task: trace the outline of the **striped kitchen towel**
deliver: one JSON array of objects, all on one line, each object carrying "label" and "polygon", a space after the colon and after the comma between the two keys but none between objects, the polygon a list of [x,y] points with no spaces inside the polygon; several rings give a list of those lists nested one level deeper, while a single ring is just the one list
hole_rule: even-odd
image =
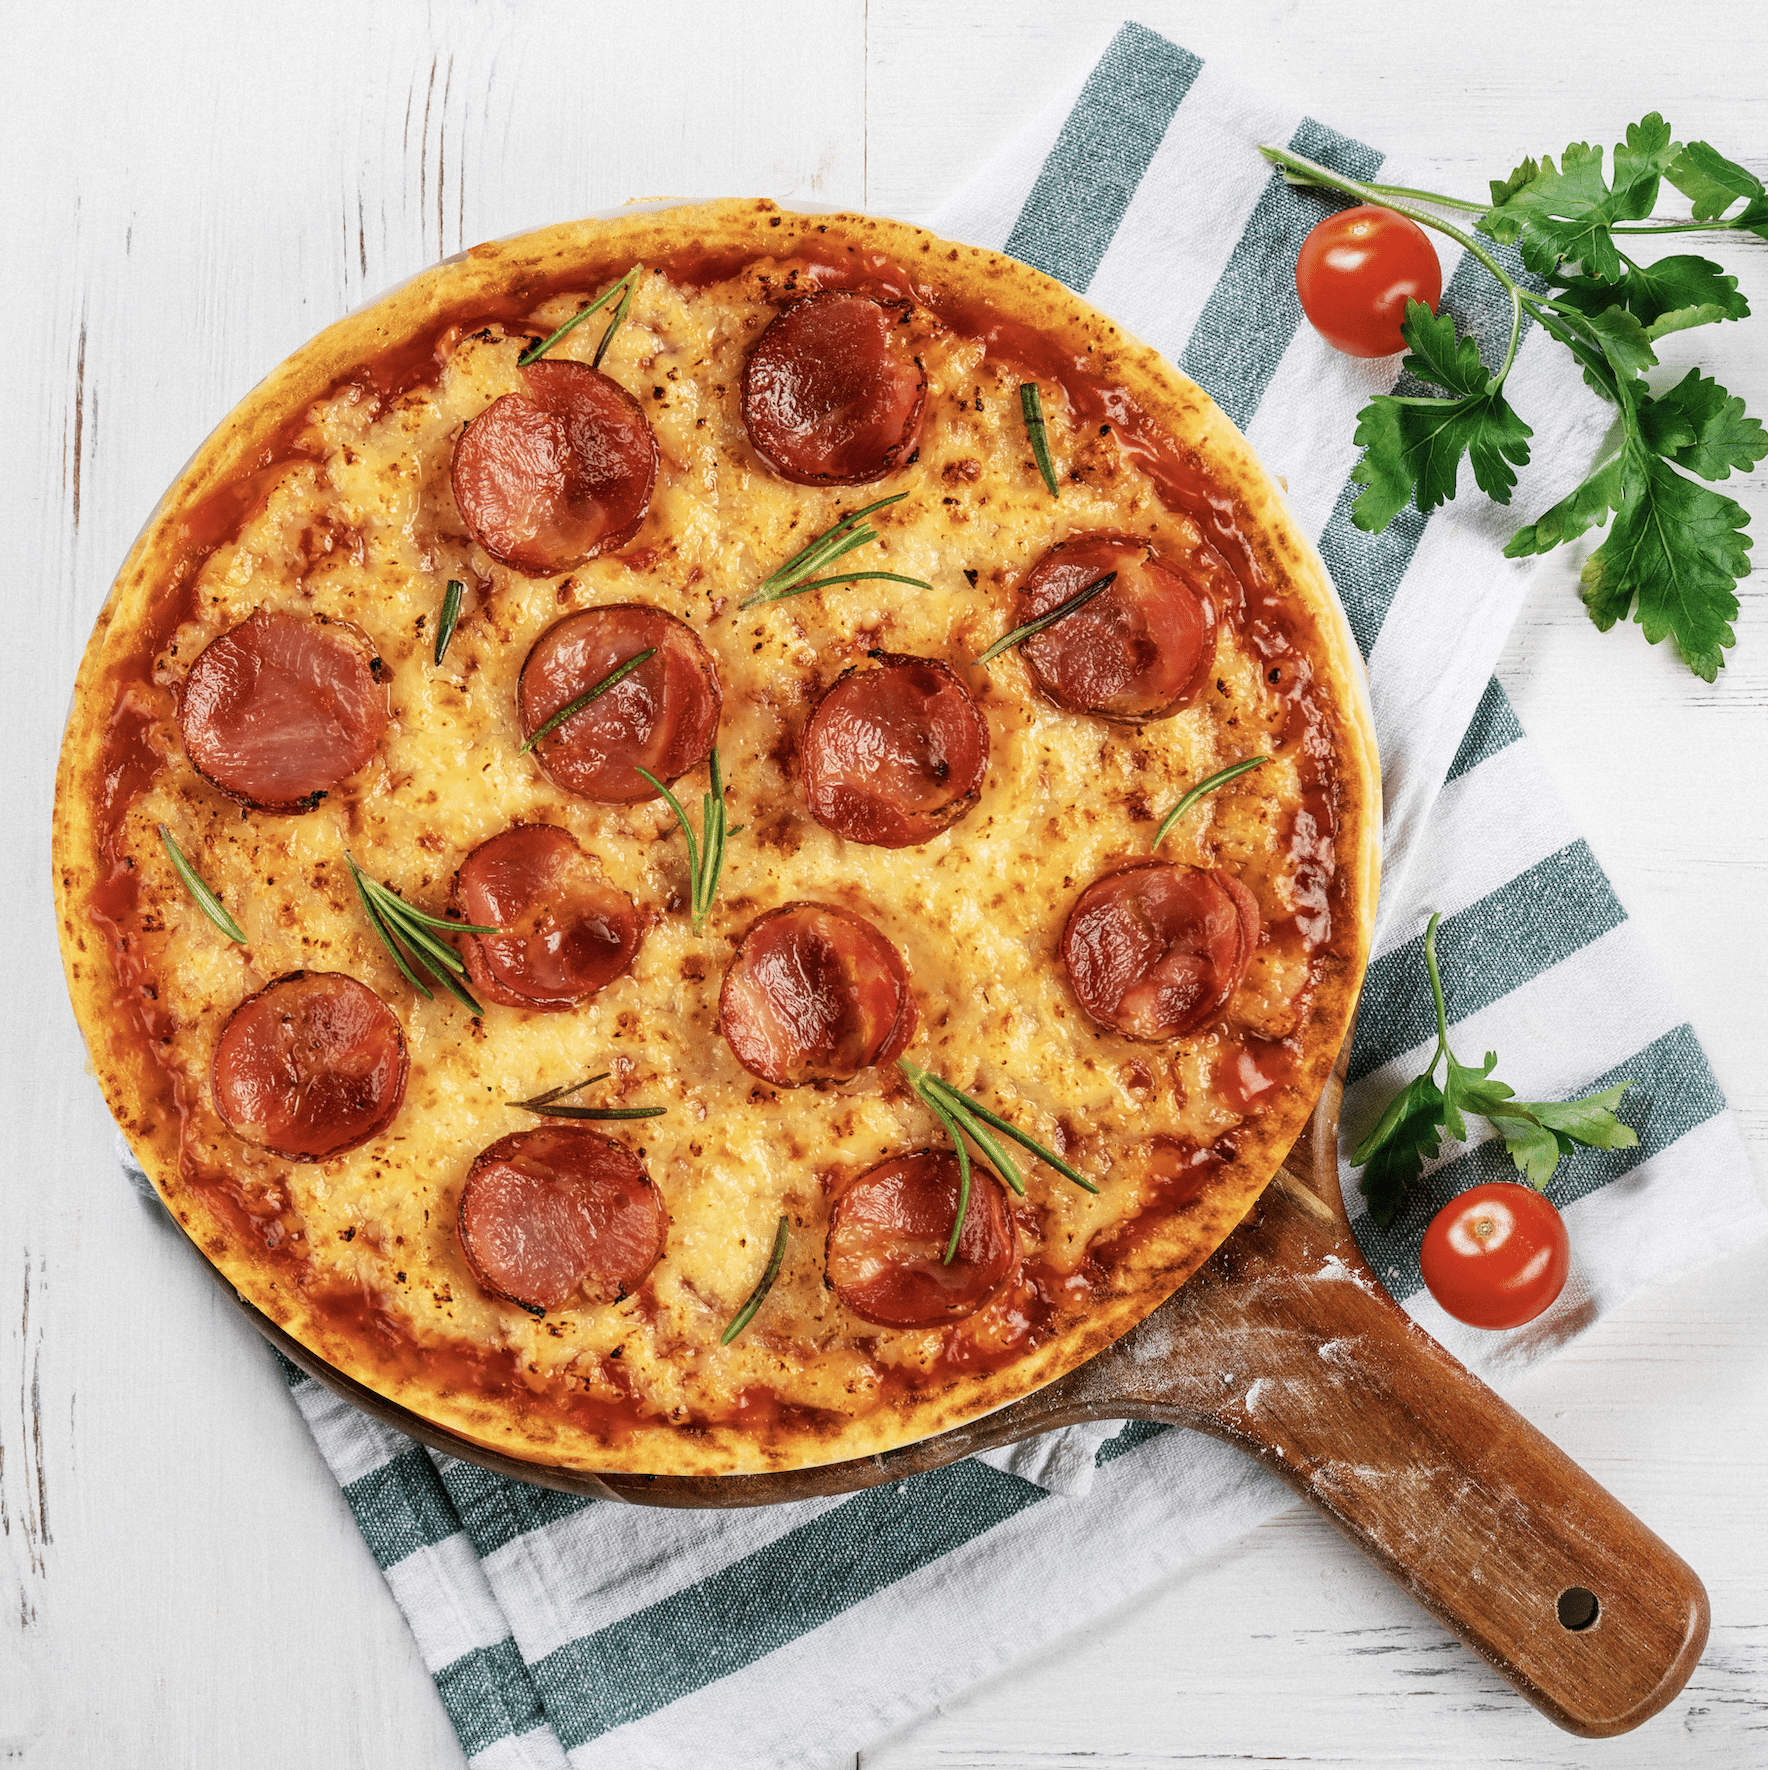
[{"label": "striped kitchen towel", "polygon": [[[1085,78],[931,220],[944,233],[1007,250],[1061,278],[1187,369],[1249,434],[1328,563],[1368,665],[1387,793],[1385,896],[1344,1112],[1354,1134],[1428,1050],[1420,929],[1435,907],[1461,1054],[1500,1049],[1507,1078],[1546,1098],[1632,1079],[1623,1113],[1640,1133],[1636,1150],[1579,1153],[1559,1177],[1577,1263],[1561,1302],[1531,1329],[1490,1337],[1455,1328],[1420,1289],[1417,1239],[1435,1201],[1505,1164],[1489,1143],[1445,1156],[1416,1204],[1386,1233],[1358,1218],[1364,1245],[1397,1297],[1476,1369],[1499,1376],[1554,1349],[1632,1291],[1768,1232],[1738,1137],[1701,1050],[1661,985],[1589,849],[1568,824],[1492,672],[1529,574],[1500,555],[1514,520],[1471,493],[1427,519],[1410,508],[1378,538],[1352,526],[1355,411],[1396,369],[1337,356],[1302,325],[1292,283],[1296,246],[1331,200],[1284,185],[1253,150],[1272,140],[1364,177],[1384,168],[1382,155],[1282,106],[1242,93],[1182,49],[1128,24]],[[1058,1434],[1021,1458],[978,1459],[850,1497],[745,1513],[655,1511],[561,1497],[422,1450],[286,1367],[293,1393],[393,1590],[476,1770],[663,1770],[699,1756],[730,1770],[843,1764],[874,1737],[1126,1598],[1290,1501],[1286,1491],[1224,1445],[1147,1425]],[[1531,515],[1566,490],[1590,459],[1607,417],[1567,360],[1537,335],[1524,340],[1511,387],[1538,435],[1514,508]],[[1509,316],[1478,266],[1446,261],[1446,304],[1494,350]],[[1405,166],[1388,177],[1429,185],[1428,166]]]}]

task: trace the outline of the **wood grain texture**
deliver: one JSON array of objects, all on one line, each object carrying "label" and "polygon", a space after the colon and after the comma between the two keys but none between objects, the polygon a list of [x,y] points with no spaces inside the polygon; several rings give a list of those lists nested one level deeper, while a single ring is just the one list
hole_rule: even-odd
[{"label": "wood grain texture", "polygon": [[[8,7],[4,282],[11,348],[0,356],[0,495],[14,556],[4,697],[9,827],[0,874],[23,931],[0,1048],[7,1159],[0,1199],[0,1759],[32,1766],[208,1770],[460,1765],[460,1753],[394,1604],[255,1338],[123,1189],[56,968],[46,860],[52,764],[79,649],[129,539],[188,453],[255,378],[330,318],[455,246],[642,195],[762,192],[918,213],[1109,40],[1128,0],[828,0],[751,10],[672,0],[640,9],[440,0],[427,7],[111,3]],[[1298,1508],[862,1755],[867,1770],[1239,1764],[1253,1757],[1362,1766],[1578,1765],[1599,1749],[1605,1770],[1768,1765],[1768,1544],[1756,1491],[1768,1447],[1768,1308],[1756,1256],[1744,1254],[1635,1300],[1510,1394],[1528,1417],[1707,1575],[1713,1639],[1683,1698],[1637,1733],[1597,1749],[1559,1735],[1310,1513]],[[1710,691],[1632,633],[1595,634],[1557,562],[1536,583],[1502,670],[1577,819],[1682,996],[1761,1160],[1768,1147],[1768,953],[1737,933],[1768,877],[1768,597],[1751,581],[1733,663]],[[1613,133],[1650,107],[1768,172],[1767,20],[1737,4],[1491,5],[1406,13],[1366,0],[1155,1],[1133,10],[1152,26],[1391,151],[1448,157],[1471,189],[1527,152]],[[1758,304],[1757,320],[1668,341],[1768,412],[1768,247],[1733,241],[1720,254]],[[1768,519],[1761,475],[1725,487]]]}]

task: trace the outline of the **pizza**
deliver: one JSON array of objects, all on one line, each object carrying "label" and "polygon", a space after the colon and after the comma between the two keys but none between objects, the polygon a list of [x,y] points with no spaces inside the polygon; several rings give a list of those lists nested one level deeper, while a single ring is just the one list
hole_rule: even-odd
[{"label": "pizza", "polygon": [[125,564],[83,659],[58,780],[54,849],[65,971],[104,1096],[173,1215],[239,1294],[325,1363],[463,1442],[560,1470],[712,1474],[787,1468],[876,1453],[971,1419],[1067,1372],[1169,1296],[1242,1219],[1306,1122],[1351,1019],[1373,920],[1379,781],[1356,655],[1322,566],[1244,440],[1199,389],[1064,288],[1022,264],[890,221],[746,200],[570,224],[471,250],[326,330],[240,403],[173,487]]}]

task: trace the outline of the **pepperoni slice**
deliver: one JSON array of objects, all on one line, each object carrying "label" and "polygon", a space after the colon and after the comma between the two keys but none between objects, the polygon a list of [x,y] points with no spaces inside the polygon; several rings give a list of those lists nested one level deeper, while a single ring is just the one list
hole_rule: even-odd
[{"label": "pepperoni slice", "polygon": [[764,915],[747,929],[727,970],[721,991],[719,1026],[740,1065],[775,1086],[792,1087],[818,1080],[849,1080],[864,1068],[893,1060],[907,1046],[917,1020],[905,966],[894,945],[866,920],[845,910],[813,903],[792,903]]},{"label": "pepperoni slice", "polygon": [[787,306],[764,331],[749,356],[742,385],[742,414],[757,453],[783,478],[804,485],[858,485],[882,479],[911,453],[919,432],[927,385],[925,373],[907,347],[890,335],[905,310],[857,293],[823,292]]},{"label": "pepperoni slice", "polygon": [[1017,1263],[1017,1234],[1004,1188],[979,1165],[973,1165],[970,1196],[956,1254],[948,1266],[943,1260],[957,1212],[961,1181],[959,1163],[952,1152],[927,1150],[881,1162],[849,1184],[834,1206],[826,1253],[827,1281],[847,1307],[867,1321],[890,1327],[928,1327],[966,1318],[982,1307],[1005,1283]]},{"label": "pepperoni slice", "polygon": [[1039,690],[1064,709],[1134,724],[1168,716],[1190,707],[1207,683],[1214,660],[1218,612],[1226,606],[1227,570],[1216,554],[1201,543],[1184,573],[1133,537],[1105,532],[1077,536],[1050,549],[1023,580],[1016,593],[1015,626],[1037,619],[1112,571],[1116,582],[1074,612],[1022,643],[1021,653]]},{"label": "pepperoni slice", "polygon": [[645,650],[656,650],[652,657],[542,739],[533,752],[545,774],[561,788],[598,803],[635,803],[659,796],[637,771],[638,766],[667,782],[701,764],[711,751],[723,703],[715,662],[693,630],[671,614],[644,604],[614,604],[586,609],[565,617],[544,632],[528,654],[517,688],[518,714],[524,740],[618,667]]},{"label": "pepperoni slice", "polygon": [[990,743],[986,722],[966,684],[941,661],[875,652],[876,670],[843,673],[823,694],[806,725],[801,751],[802,778],[811,813],[819,823],[849,840],[893,848],[924,844],[962,818],[979,801]]},{"label": "pepperoni slice", "polygon": [[643,938],[644,922],[631,897],[606,881],[570,833],[551,825],[518,823],[472,850],[455,876],[455,904],[465,922],[507,930],[499,935],[463,935],[461,948],[472,980],[486,997],[503,1005],[534,1010],[566,1010],[595,993],[629,970]]},{"label": "pepperoni slice", "polygon": [[365,1142],[387,1129],[403,1102],[408,1070],[406,1045],[398,1018],[371,988],[345,974],[295,971],[278,978],[237,1006],[223,1029],[212,1059],[211,1081],[215,1107],[234,1135],[291,1161],[322,1161]]},{"label": "pepperoni slice", "polygon": [[387,695],[377,680],[379,662],[369,638],[352,624],[262,609],[211,642],[194,661],[184,686],[178,719],[186,752],[197,771],[227,795],[263,812],[309,811],[327,791],[363,767],[376,752],[388,719]]},{"label": "pepperoni slice", "polygon": [[640,1161],[623,1146],[581,1126],[549,1126],[504,1137],[483,1150],[472,1164],[459,1204],[458,1231],[463,1252],[476,1279],[488,1291],[534,1312],[557,1308],[579,1294],[592,1303],[613,1302],[635,1290],[663,1252],[667,1218],[660,1194]]},{"label": "pepperoni slice", "polygon": [[1220,872],[1147,859],[1107,874],[1086,889],[1071,911],[1062,938],[1062,955],[1071,985],[1084,1010],[1099,1024],[1138,1040],[1159,1043],[1194,1031],[1221,1015],[1240,982],[1261,934],[1261,918],[1255,897],[1236,877]]},{"label": "pepperoni slice", "polygon": [[625,389],[601,372],[577,361],[548,359],[522,369],[528,392],[502,395],[468,425],[453,451],[452,484],[457,504],[475,540],[497,560],[528,576],[546,576],[569,570],[628,541],[636,532],[649,509],[659,461],[657,442],[642,407]]}]

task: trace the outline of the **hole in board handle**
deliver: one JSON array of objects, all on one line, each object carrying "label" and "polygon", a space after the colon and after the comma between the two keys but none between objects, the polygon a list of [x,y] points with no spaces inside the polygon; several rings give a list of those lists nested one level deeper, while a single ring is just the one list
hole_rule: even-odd
[{"label": "hole in board handle", "polygon": [[1587,1630],[1597,1621],[1600,1614],[1599,1600],[1594,1593],[1585,1588],[1575,1586],[1563,1590],[1555,1603],[1559,1623],[1570,1632],[1581,1632]]}]

